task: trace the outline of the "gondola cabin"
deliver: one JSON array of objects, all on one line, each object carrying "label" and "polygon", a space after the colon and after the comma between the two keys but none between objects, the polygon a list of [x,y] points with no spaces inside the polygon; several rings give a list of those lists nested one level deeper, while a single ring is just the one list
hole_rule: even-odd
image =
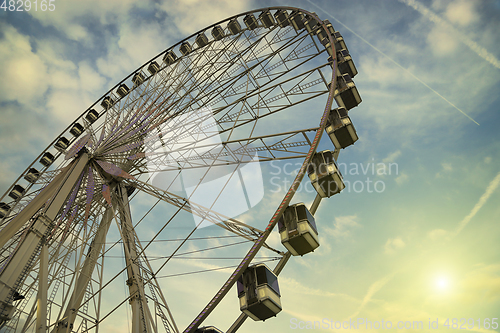
[{"label": "gondola cabin", "polygon": [[105,110],[107,110],[113,106],[114,102],[114,100],[109,96],[107,96],[102,100],[101,105]]},{"label": "gondola cabin", "polygon": [[136,73],[135,73],[132,79],[132,83],[133,82],[135,86],[139,86],[140,85],[144,82],[145,78],[145,77],[142,73],[138,72]]},{"label": "gondola cabin", "polygon": [[356,87],[351,77],[347,74],[343,74],[342,76],[337,77],[337,86],[334,93],[335,99],[337,103],[340,107],[344,107],[345,109],[349,110],[355,107],[360,104],[362,100]]},{"label": "gondola cabin", "polygon": [[123,98],[128,94],[130,90],[126,84],[121,84],[117,90],[118,95],[122,98]]},{"label": "gondola cabin", "polygon": [[177,60],[177,56],[173,50],[170,50],[164,55],[163,60],[167,66],[172,64],[173,63]]},{"label": "gondola cabin", "polygon": [[230,20],[227,26],[228,30],[232,33],[231,34],[235,35],[239,34],[242,30],[241,26],[237,19],[235,18],[231,20]]},{"label": "gondola cabin", "polygon": [[15,200],[18,200],[24,195],[25,191],[24,187],[23,187],[20,185],[15,185],[12,190],[9,194],[9,196]]},{"label": "gondola cabin", "polygon": [[280,298],[280,294],[277,277],[265,264],[257,264],[247,268],[237,281],[237,288],[241,311],[256,321],[265,320],[276,315],[282,310]]},{"label": "gondola cabin", "polygon": [[326,126],[326,131],[330,138],[334,146],[338,149],[343,149],[355,143],[358,139],[356,131],[351,121],[345,108],[339,108],[331,110]]},{"label": "gondola cabin", "polygon": [[282,243],[293,256],[303,255],[313,251],[319,246],[318,232],[316,226],[314,218],[307,208],[302,202],[291,206],[287,207],[278,223],[279,232]]},{"label": "gondola cabin", "polygon": [[64,137],[60,137],[57,141],[55,145],[54,145],[56,149],[63,152],[69,147],[70,141]]},{"label": "gondola cabin", "polygon": [[336,164],[331,151],[325,150],[326,151],[317,152],[314,156],[308,167],[308,175],[314,188],[322,198],[329,197],[338,193],[345,188],[345,184],[343,182],[342,176]]},{"label": "gondola cabin", "polygon": [[11,207],[7,204],[3,202],[0,202],[0,219],[5,217],[8,213]]},{"label": "gondola cabin", "polygon": [[91,109],[87,114],[85,118],[86,118],[89,123],[92,124],[99,118],[99,115],[97,111],[93,109]]},{"label": "gondola cabin", "polygon": [[262,23],[265,28],[270,28],[276,24],[274,18],[270,12],[269,10],[265,10],[259,15],[259,19]]},{"label": "gondola cabin", "polygon": [[[344,49],[340,50],[336,50],[337,54],[337,65],[339,70],[341,74],[348,74],[352,79],[358,73],[357,69],[348,51]],[[333,57],[329,57],[328,60],[332,67],[333,69]]]},{"label": "gondola cabin", "polygon": [[278,9],[274,15],[277,22],[279,26],[283,28],[289,25],[290,25],[288,14],[286,11],[287,10]]},{"label": "gondola cabin", "polygon": [[305,28],[304,23],[304,17],[302,13],[297,10],[296,10],[292,12],[290,16],[291,20],[290,21],[293,27],[297,32]]},{"label": "gondola cabin", "polygon": [[70,130],[70,133],[75,137],[79,137],[84,131],[84,127],[80,124],[79,123],[75,123]]},{"label": "gondola cabin", "polygon": [[202,47],[206,46],[209,42],[209,41],[205,33],[202,32],[196,37],[195,42],[198,46],[198,47]]},{"label": "gondola cabin", "polygon": [[221,26],[220,25],[216,25],[212,30],[211,33],[214,40],[218,41],[224,38],[224,32]]},{"label": "gondola cabin", "polygon": [[254,15],[252,14],[247,14],[243,20],[246,26],[249,30],[253,30],[257,28],[258,26],[258,22]]},{"label": "gondola cabin", "polygon": [[[317,33],[318,27],[318,22],[313,16],[307,15],[306,16],[306,20],[304,23],[304,25],[309,34],[311,34],[312,35]],[[314,11],[312,14],[316,15],[316,13]]]},{"label": "gondola cabin", "polygon": [[34,168],[30,168],[27,173],[24,177],[24,179],[31,183],[35,183],[38,179],[40,177],[40,173],[38,170]]},{"label": "gondola cabin", "polygon": [[[159,64],[155,61],[152,61],[149,65],[147,69],[151,75],[153,75],[157,73],[160,69],[160,68]],[[111,106],[114,103],[112,99],[111,101]]]},{"label": "gondola cabin", "polygon": [[47,167],[51,165],[54,161],[55,158],[54,157],[50,152],[46,152],[42,157],[39,162],[44,166]]},{"label": "gondola cabin", "polygon": [[185,41],[186,42],[183,42],[179,48],[180,51],[183,56],[184,54],[184,56],[192,52],[192,48],[189,42]]}]

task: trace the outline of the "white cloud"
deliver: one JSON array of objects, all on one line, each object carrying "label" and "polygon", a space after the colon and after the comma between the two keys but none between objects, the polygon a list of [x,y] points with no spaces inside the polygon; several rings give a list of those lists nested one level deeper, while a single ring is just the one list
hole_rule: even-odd
[{"label": "white cloud", "polygon": [[401,172],[401,174],[396,178],[395,179],[396,183],[399,185],[401,185],[407,181],[408,181],[409,176],[408,178],[408,176],[405,172]]},{"label": "white cloud", "polygon": [[434,26],[430,32],[427,36],[427,41],[433,54],[437,56],[444,57],[449,55],[456,51],[459,44],[458,40],[453,37],[448,31],[439,26]]},{"label": "white cloud", "polygon": [[56,119],[57,119],[64,125],[68,125],[75,120],[76,116],[83,112],[88,105],[82,95],[77,92],[77,89],[69,90],[58,90],[50,94],[48,98],[47,105],[48,108]]},{"label": "white cloud", "polygon": [[401,237],[397,237],[393,239],[391,238],[388,239],[384,246],[384,252],[387,254],[394,254],[396,251],[401,249],[405,247],[406,245],[404,241],[403,241]]},{"label": "white cloud", "polygon": [[394,162],[397,158],[401,156],[401,152],[400,150],[396,150],[388,155],[387,157],[382,160],[382,162],[387,164],[388,163],[394,163]]},{"label": "white cloud", "polygon": [[193,0],[186,1],[164,1],[158,5],[160,9],[164,10],[172,19],[173,22],[178,28],[182,34],[187,36],[203,28],[226,18],[230,16],[235,15],[250,9],[247,2],[241,1],[221,0],[215,1]]},{"label": "white cloud", "polygon": [[336,238],[348,238],[351,234],[351,230],[360,226],[358,222],[357,223],[358,218],[356,215],[344,216],[336,217],[334,221],[334,229],[323,226],[322,229],[328,234]]},{"label": "white cloud", "polygon": [[476,1],[460,0],[458,1],[454,1],[449,4],[445,12],[445,16],[450,22],[464,26],[470,25],[478,20],[478,15],[475,9]]},{"label": "white cloud", "polygon": [[47,75],[47,66],[39,56],[32,52],[30,42],[28,37],[21,34],[14,28],[8,25],[4,25],[4,38],[0,46],[0,76],[2,79],[0,82],[0,101],[17,101],[21,103],[27,103],[42,97],[48,88]]},{"label": "white cloud", "polygon": [[449,172],[453,171],[453,168],[451,163],[442,163],[443,172],[444,171]]},{"label": "white cloud", "polygon": [[138,2],[131,0],[111,0],[105,1],[89,0],[87,1],[70,1],[56,2],[54,11],[29,11],[28,13],[36,19],[42,24],[46,26],[52,26],[64,34],[70,39],[81,42],[90,42],[91,36],[85,27],[80,24],[85,16],[96,18],[104,25],[124,21],[129,18],[128,13],[133,6],[139,7],[149,5],[149,2]]},{"label": "white cloud", "polygon": [[106,79],[103,77],[96,71],[86,62],[80,62],[78,65],[78,73],[83,90],[84,89],[89,92],[97,91],[103,88],[104,84],[106,83]]},{"label": "white cloud", "polygon": [[448,231],[441,229],[437,229],[430,231],[428,234],[428,238],[429,238],[434,241],[442,240],[446,238],[449,233]]}]

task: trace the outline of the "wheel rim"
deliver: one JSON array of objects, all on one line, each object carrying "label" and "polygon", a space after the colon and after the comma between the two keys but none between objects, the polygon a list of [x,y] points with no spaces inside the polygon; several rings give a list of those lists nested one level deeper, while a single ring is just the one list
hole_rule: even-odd
[{"label": "wheel rim", "polygon": [[[227,216],[212,214],[208,218],[242,237],[258,239],[218,294],[224,296],[231,284],[257,253],[296,191],[320,139],[333,99],[336,76],[326,59],[329,55],[315,36],[303,29],[296,32],[292,26],[281,27],[277,25],[270,28],[245,29],[234,35],[229,35],[226,23],[237,17],[241,21],[246,14],[259,14],[263,10],[255,10],[232,17],[201,30],[158,55],[119,83],[87,110],[44,150],[1,198],[4,199],[45,153],[51,151],[60,165],[41,168],[38,180],[26,188],[28,192],[18,200],[9,202],[12,211],[2,221],[2,228],[6,227],[60,172],[83,155],[89,154],[89,160],[57,217],[56,228],[49,235],[50,262],[52,269],[49,292],[60,293],[57,285],[66,281],[58,277],[74,255],[79,254],[80,261],[96,235],[99,224],[119,183],[136,188],[170,203],[181,210],[189,206],[191,213],[207,211],[206,207],[171,193],[166,194],[147,183],[147,178],[159,170],[174,172],[173,159],[178,164],[181,156],[182,171],[198,168],[190,155],[184,155],[182,150],[194,152],[200,160],[200,151],[211,156],[203,166],[209,169],[224,163],[231,165],[249,164],[257,154],[261,163],[294,158],[303,160],[301,168],[264,232],[248,226],[239,226]],[[324,95],[328,95],[325,109],[316,126],[281,131],[270,119]],[[208,45],[196,48],[170,65],[158,62],[170,51],[202,33],[206,33],[219,24],[224,24],[226,37],[218,41],[211,39]],[[168,132],[187,132],[193,128],[202,126],[214,121],[221,141],[212,142],[210,134],[179,147],[180,140],[168,136]],[[150,137],[158,138],[159,129],[170,141],[170,159],[166,161],[144,148]],[[2,265],[8,263],[29,226],[27,222],[3,247],[1,255]],[[82,124],[86,132],[70,141],[65,154],[52,148],[60,138],[77,124]],[[92,328],[83,310],[88,311],[89,300],[99,298],[100,291],[89,290],[86,294],[88,298],[80,307],[82,311],[80,326],[82,330]],[[85,117],[109,96],[115,103],[99,112],[98,119],[92,123]],[[28,305],[37,281],[28,282],[26,276],[19,290],[25,297],[24,306]],[[217,295],[185,331],[194,331],[206,316],[207,309],[213,308],[221,297]],[[133,87],[130,81],[139,72],[146,79],[122,97],[116,91],[123,84]],[[195,126],[189,127],[184,124],[189,114],[207,105],[209,111],[198,113]],[[156,73],[150,74],[146,71],[154,60],[161,66]],[[150,274],[149,285],[161,295],[159,285],[154,285],[154,274]],[[167,319],[165,330],[176,330],[176,326]],[[30,268],[33,275],[39,274],[35,259]],[[76,243],[64,249],[61,244],[72,241]],[[316,91],[309,88],[323,85],[324,89]],[[98,310],[95,319],[101,321],[107,316],[99,316]],[[332,36],[323,25],[332,46]],[[288,7],[277,7],[272,9],[296,10]],[[192,142],[205,143],[201,149]],[[231,147],[240,145],[244,148],[239,151]],[[302,14],[315,15],[301,9]],[[201,182],[191,184],[197,189]],[[306,138],[299,142],[298,135]],[[281,105],[287,99],[288,105]]]}]

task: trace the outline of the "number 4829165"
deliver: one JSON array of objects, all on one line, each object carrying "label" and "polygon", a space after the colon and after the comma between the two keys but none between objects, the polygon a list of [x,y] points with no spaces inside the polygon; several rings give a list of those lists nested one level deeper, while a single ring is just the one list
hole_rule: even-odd
[{"label": "number 4829165", "polygon": [[479,330],[481,327],[481,321],[483,325],[483,328],[488,329],[497,329],[499,326],[497,322],[498,318],[486,318],[482,321],[479,319],[475,320],[472,318],[467,319],[463,318],[458,319],[456,318],[451,319],[447,318],[443,325],[448,328],[457,329],[474,329],[476,325]]},{"label": "number 4829165", "polygon": [[33,9],[37,12],[39,8],[42,11],[54,11],[56,7],[55,6],[55,0],[33,0],[35,1],[27,0],[3,0],[2,4],[0,5],[0,9],[7,11],[29,11]]}]

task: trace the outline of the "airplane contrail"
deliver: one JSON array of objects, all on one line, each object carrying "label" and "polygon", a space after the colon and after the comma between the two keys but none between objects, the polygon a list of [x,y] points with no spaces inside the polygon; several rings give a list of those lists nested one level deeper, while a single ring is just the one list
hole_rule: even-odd
[{"label": "airplane contrail", "polygon": [[475,53],[482,58],[500,70],[500,61],[492,54],[462,33],[458,32],[452,25],[445,20],[441,18],[416,0],[397,0],[402,3],[403,3],[419,12],[425,17],[431,21],[440,25],[441,25],[450,31],[458,40],[462,42],[467,46]]},{"label": "airplane contrail", "polygon": [[498,187],[500,184],[500,171],[493,180],[489,184],[485,191],[471,211],[459,224],[456,230],[450,238],[454,237],[459,234],[477,213],[483,206]]},{"label": "airplane contrail", "polygon": [[473,122],[478,125],[480,124],[462,110],[455,105],[443,96],[434,89],[420,79],[393,59],[355,32],[340,21],[331,14],[311,1],[307,0],[310,3],[328,15],[348,30],[357,37],[367,44],[376,51],[378,52],[407,73],[434,93],[445,101],[450,105],[472,121]]}]

